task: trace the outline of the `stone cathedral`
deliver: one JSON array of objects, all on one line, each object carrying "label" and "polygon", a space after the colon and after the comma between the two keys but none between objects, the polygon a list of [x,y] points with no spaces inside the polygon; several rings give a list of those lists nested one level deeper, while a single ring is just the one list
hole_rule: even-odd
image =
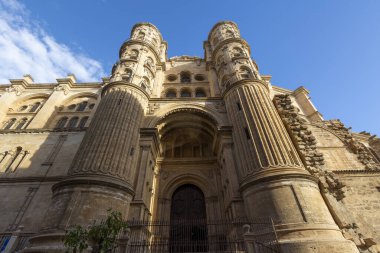
[{"label": "stone cathedral", "polygon": [[[325,120],[309,99],[308,90],[302,86],[292,91],[271,84],[271,76],[260,74],[258,66],[251,56],[251,47],[241,36],[237,24],[226,21],[217,23],[211,30],[204,44],[204,57],[182,56],[167,58],[168,45],[156,27],[149,23],[138,23],[132,29],[130,38],[121,45],[119,59],[113,66],[111,75],[100,82],[78,83],[72,74],[53,83],[34,83],[30,74],[0,86],[0,252],[66,252],[62,239],[66,229],[76,224],[87,226],[106,217],[108,208],[121,212],[125,220],[164,222],[171,228],[154,234],[151,226],[145,227],[143,242],[167,239],[167,245],[159,251],[147,247],[142,251],[133,251],[130,246],[116,252],[241,252],[329,253],[380,252],[380,139],[366,132],[354,133],[338,120]],[[268,231],[256,221],[260,218],[270,219],[278,248],[271,251],[261,251],[259,246],[269,243],[259,239]],[[213,239],[228,242],[230,237],[241,238],[245,245],[231,250],[219,243],[217,248],[210,246]],[[194,222],[190,232],[178,229],[177,221]],[[210,227],[211,221],[223,221],[226,229],[217,232]],[[134,233],[140,229],[131,226],[127,243],[131,244]],[[236,220],[245,220],[244,224],[236,225]],[[205,241],[204,246],[190,246]]]}]

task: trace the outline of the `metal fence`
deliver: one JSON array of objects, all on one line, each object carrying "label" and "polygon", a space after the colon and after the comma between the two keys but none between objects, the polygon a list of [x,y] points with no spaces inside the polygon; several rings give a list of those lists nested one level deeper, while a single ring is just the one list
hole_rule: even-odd
[{"label": "metal fence", "polygon": [[[118,253],[160,253],[205,252],[244,253],[242,252],[271,253],[280,252],[278,246],[277,239],[272,220],[265,218],[266,219],[246,220],[219,220],[215,221],[197,220],[154,221],[139,221],[133,220],[127,222],[129,232],[125,232],[120,236],[119,247],[113,252]],[[248,241],[244,236],[249,235]]]},{"label": "metal fence", "polygon": [[28,246],[28,244],[29,238],[34,234],[28,233],[18,233],[16,237],[15,235],[15,239],[12,243],[14,244],[12,245],[7,245],[12,242],[10,242],[11,237],[13,236],[12,233],[4,233],[0,234],[0,253],[5,251],[6,247],[11,247],[12,252],[19,252],[23,249]]}]

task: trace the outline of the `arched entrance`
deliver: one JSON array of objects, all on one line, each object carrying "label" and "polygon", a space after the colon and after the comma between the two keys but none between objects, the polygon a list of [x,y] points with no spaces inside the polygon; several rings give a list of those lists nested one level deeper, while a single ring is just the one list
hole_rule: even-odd
[{"label": "arched entrance", "polygon": [[208,251],[207,229],[206,216],[205,200],[203,192],[197,187],[191,184],[187,184],[179,187],[173,194],[171,203],[170,224],[170,252],[174,253],[179,252],[204,252]]}]

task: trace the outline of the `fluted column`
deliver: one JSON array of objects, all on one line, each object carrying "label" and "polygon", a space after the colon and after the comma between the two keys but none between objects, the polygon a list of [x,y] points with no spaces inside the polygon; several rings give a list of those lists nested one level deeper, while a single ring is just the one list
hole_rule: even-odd
[{"label": "fluted column", "polygon": [[233,127],[233,134],[234,150],[239,178],[240,191],[243,198],[247,216],[251,218],[269,216],[275,220],[278,238],[281,245],[282,252],[291,253],[332,252],[337,253],[358,252],[355,246],[352,242],[345,240],[328,209],[320,193],[318,179],[310,175],[306,170],[269,96],[269,86],[261,79],[257,65],[251,60],[249,45],[240,37],[240,33],[235,23],[229,22],[220,22],[214,26],[210,33],[206,48],[211,48],[210,65],[215,66],[218,76],[220,88],[225,102],[228,116]]},{"label": "fluted column", "polygon": [[[242,80],[231,90],[225,94],[225,100],[227,112],[234,127],[234,140],[239,142],[236,148],[238,151],[236,153],[239,160],[240,168],[241,181],[243,185],[253,180],[252,176],[258,177],[264,169],[273,169],[277,168],[281,169],[281,174],[285,170],[293,171],[305,173],[302,163],[288,135],[284,126],[269,97],[268,91],[262,82],[258,80],[254,81]],[[276,173],[275,171],[270,173]]]},{"label": "fluted column", "polygon": [[136,88],[132,88],[128,86],[113,84],[114,86],[105,91],[97,111],[92,121],[69,171],[69,175],[74,176],[102,175],[115,177],[131,184],[132,177],[136,162],[136,153],[138,153],[138,142],[140,125],[144,114],[144,110],[143,106],[147,104],[147,96],[142,92]]}]

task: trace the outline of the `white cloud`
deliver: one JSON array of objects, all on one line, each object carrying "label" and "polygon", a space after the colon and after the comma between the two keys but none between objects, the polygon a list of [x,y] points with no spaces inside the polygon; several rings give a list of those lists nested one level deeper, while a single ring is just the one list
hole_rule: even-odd
[{"label": "white cloud", "polygon": [[31,19],[28,10],[20,3],[16,0],[0,0],[0,84],[9,83],[8,79],[19,79],[25,74],[31,74],[36,82],[55,82],[55,79],[65,77],[69,73],[73,73],[79,81],[100,81],[101,77],[106,75],[104,72],[100,62],[90,58],[81,53],[75,51],[66,45],[58,42],[41,28],[37,22]]}]

